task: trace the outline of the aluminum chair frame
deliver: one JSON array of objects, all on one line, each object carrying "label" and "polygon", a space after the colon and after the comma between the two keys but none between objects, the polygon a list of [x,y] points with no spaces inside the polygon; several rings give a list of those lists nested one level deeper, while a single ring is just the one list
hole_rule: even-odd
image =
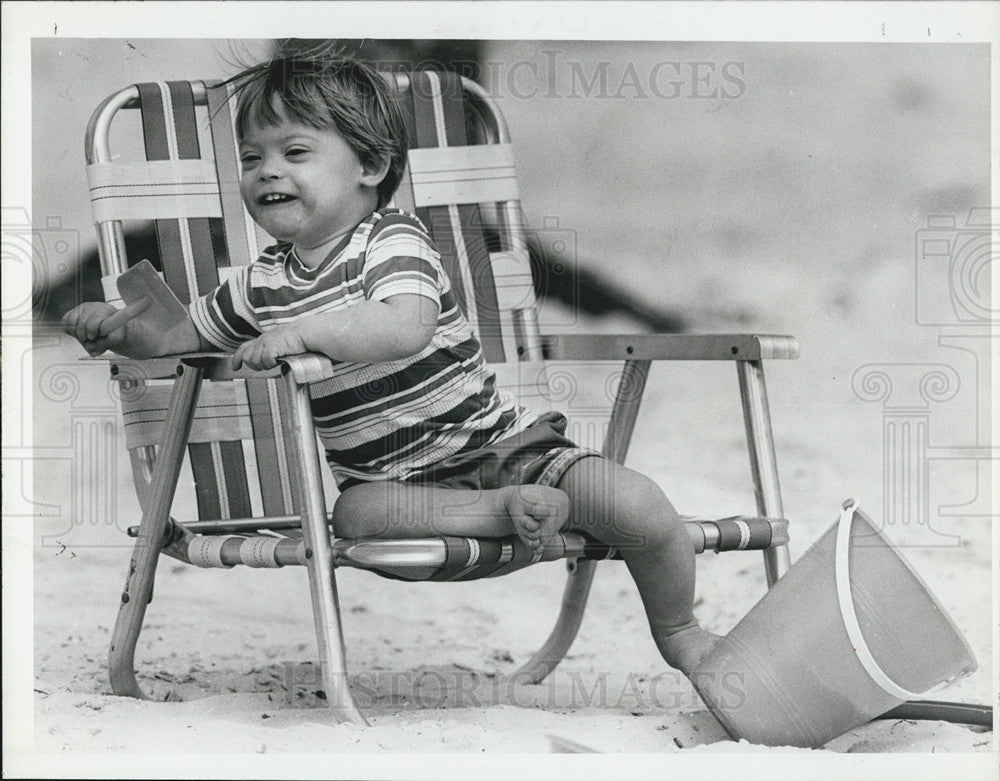
[{"label": "aluminum chair frame", "polygon": [[[111,685],[116,694],[145,697],[135,675],[134,653],[161,552],[186,560],[184,550],[172,537],[175,525],[169,515],[202,380],[279,377],[281,390],[291,405],[291,454],[296,472],[301,475],[300,495],[301,517],[272,518],[270,528],[301,528],[304,545],[285,562],[307,566],[326,700],[338,720],[366,724],[349,691],[334,566],[367,566],[384,561],[426,565],[439,563],[442,552],[439,540],[332,541],[309,400],[309,383],[322,378],[331,361],[318,355],[289,356],[272,372],[231,371],[227,355],[195,354],[142,361],[113,357],[109,359],[112,374],[126,385],[133,379],[175,378],[161,445],[138,447],[131,453],[142,512],[109,652]],[[798,346],[793,337],[740,334],[704,335],[642,335],[623,336],[547,335],[531,348],[547,360],[624,361],[624,374],[613,408],[602,453],[619,464],[625,459],[651,363],[655,360],[732,361],[736,366],[758,515],[765,519],[784,519],[763,367],[763,360],[797,358]],[[597,563],[582,558],[582,545],[567,548],[569,576],[556,625],[538,652],[514,674],[524,681],[539,682],[561,661],[578,631]],[[110,162],[109,134],[112,120],[120,110],[138,107],[138,89],[132,86],[112,94],[94,112],[86,133],[87,163]],[[97,224],[102,271],[105,276],[123,273],[128,267],[121,221],[109,220]],[[484,122],[488,142],[508,142],[507,126],[496,105],[479,85],[463,77],[462,86]],[[777,536],[763,552],[767,582],[770,587],[789,567],[787,536]],[[505,202],[498,212],[509,241],[524,248],[520,208],[516,202]],[[719,526],[696,520],[688,524],[698,551],[716,548]],[[185,524],[193,532],[234,531],[240,522],[211,521]],[[207,100],[204,84],[192,81],[195,103],[203,106]],[[255,518],[244,525],[258,530],[265,527]]]}]

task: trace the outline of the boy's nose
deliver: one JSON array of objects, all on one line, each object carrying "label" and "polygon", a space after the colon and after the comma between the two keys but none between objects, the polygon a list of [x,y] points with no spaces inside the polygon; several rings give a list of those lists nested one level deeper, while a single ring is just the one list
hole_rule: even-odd
[{"label": "boy's nose", "polygon": [[281,169],[276,160],[269,158],[264,158],[258,168],[258,177],[262,180],[269,180],[281,177]]}]

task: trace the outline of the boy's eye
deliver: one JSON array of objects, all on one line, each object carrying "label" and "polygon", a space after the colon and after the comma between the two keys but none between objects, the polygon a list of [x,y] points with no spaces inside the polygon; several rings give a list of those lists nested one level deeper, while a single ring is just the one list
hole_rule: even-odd
[{"label": "boy's eye", "polygon": [[291,148],[286,152],[286,156],[291,157],[299,156],[307,154],[309,150],[302,148]]},{"label": "boy's eye", "polygon": [[247,165],[252,164],[260,160],[260,156],[256,154],[250,153],[244,153],[240,158],[240,160],[243,165]]}]

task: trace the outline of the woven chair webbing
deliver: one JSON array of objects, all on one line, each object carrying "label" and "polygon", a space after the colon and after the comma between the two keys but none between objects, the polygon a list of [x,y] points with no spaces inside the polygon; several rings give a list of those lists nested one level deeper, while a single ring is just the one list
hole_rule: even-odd
[{"label": "woven chair webbing", "polygon": [[[212,150],[201,149],[191,87],[186,81],[139,85],[142,126],[148,160],[200,170],[213,165],[218,182],[215,190],[222,218],[158,219],[156,225],[162,275],[181,300],[186,302],[214,287],[233,268],[253,261],[269,238],[249,219],[240,197],[238,154],[231,89],[210,87],[207,91]],[[549,409],[544,363],[520,357],[525,328],[535,321],[518,316],[536,307],[527,253],[489,251],[478,203],[463,203],[418,207],[414,200],[413,177],[408,167],[395,204],[418,211],[440,246],[457,301],[467,310],[483,344],[484,355],[498,373],[498,386],[535,410]],[[212,416],[199,408],[190,455],[201,520],[236,517],[258,500],[265,515],[287,515],[299,512],[281,422],[287,415],[273,379],[245,382],[254,445],[251,466],[259,477],[260,493],[250,498],[242,443],[247,423],[235,424],[229,433],[206,421]],[[460,80],[448,74],[423,73],[416,76],[414,85],[401,100],[415,146],[417,191],[424,203],[440,197],[440,193],[517,196],[510,146],[469,147]],[[143,419],[145,441],[155,422],[147,408]],[[461,181],[463,177],[485,181],[482,188]],[[461,180],[453,187],[448,178]]]},{"label": "woven chair webbing", "polygon": [[[218,416],[206,430],[206,420],[212,418],[210,398],[200,401],[193,441],[188,448],[200,518],[204,520],[253,515],[246,457],[241,439],[252,439],[263,512],[268,515],[284,515],[297,512],[281,421],[286,417],[275,380],[247,380],[246,389],[247,406],[235,412],[227,421]],[[233,266],[246,265],[258,256],[261,242],[269,241],[247,217],[239,192],[239,170],[230,93],[222,89],[209,89],[208,112],[213,150],[209,161],[214,169],[222,219],[156,220],[156,227],[163,274],[169,286],[185,302],[214,288]],[[151,160],[199,159],[205,151],[200,149],[197,124],[190,84],[183,82],[139,85],[141,115],[147,158]],[[144,413],[148,424],[152,423],[149,408]],[[126,412],[136,413],[134,406]]]},{"label": "woven chair webbing", "polygon": [[[551,409],[544,363],[527,346],[538,341],[535,297],[529,258],[524,251],[500,251],[488,244],[480,204],[501,196],[517,199],[516,179],[509,144],[470,146],[460,77],[452,73],[422,72],[413,75],[403,106],[413,147],[407,172],[396,196],[396,204],[414,210],[431,232],[453,287],[453,294],[474,327],[483,348],[484,357],[497,374],[499,388],[525,406],[540,412]],[[429,201],[437,203],[442,190],[448,190],[456,197],[475,198],[477,202],[422,206]]]},{"label": "woven chair webbing", "polygon": [[[199,160],[201,155],[193,95],[189,82],[158,82],[138,85],[145,148],[147,160]],[[215,258],[216,250],[209,218],[161,219],[155,221],[161,264],[167,283],[184,304],[219,285],[214,262],[195,262],[199,259]],[[216,232],[222,227],[217,223],[214,227]]]},{"label": "woven chair webbing", "polygon": [[163,219],[170,218],[220,217],[219,188],[214,166],[211,161],[200,160],[156,160],[139,163],[112,162],[91,164],[86,168],[94,221]]},{"label": "woven chair webbing", "polygon": [[[452,204],[447,206],[417,207],[417,213],[429,228],[442,255],[442,262],[453,284],[456,299],[469,319],[474,323],[488,363],[504,363],[507,359],[502,342],[494,282],[478,204]],[[468,144],[465,122],[465,112],[460,79],[455,74],[424,72],[415,75],[412,92],[416,148],[463,146]]]},{"label": "woven chair webbing", "polygon": [[[235,100],[231,84],[223,88],[208,89],[208,103],[216,165],[218,174],[228,256],[234,265],[246,265],[256,260],[264,246],[274,242],[248,216],[240,194],[240,176],[237,139],[235,129]],[[279,392],[277,380],[248,380],[247,391],[264,513],[269,516],[291,514],[299,511],[292,485],[283,421],[289,418],[287,406]]]}]

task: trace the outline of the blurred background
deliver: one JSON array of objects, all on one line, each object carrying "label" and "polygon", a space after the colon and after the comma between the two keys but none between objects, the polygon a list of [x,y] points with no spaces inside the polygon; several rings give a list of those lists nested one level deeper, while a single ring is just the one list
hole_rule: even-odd
[{"label": "blurred background", "polygon": [[[857,308],[865,289],[880,288],[901,306],[913,300],[913,283],[882,277],[893,265],[915,272],[913,237],[931,215],[956,215],[960,225],[972,207],[989,206],[989,136],[988,55],[985,45],[755,44],[436,41],[340,41],[344,48],[386,68],[433,67],[453,69],[484,84],[506,114],[516,144],[525,212],[530,226],[544,235],[560,230],[561,261],[584,274],[584,284],[624,293],[610,303],[663,330],[654,313],[675,313],[692,327],[716,324],[788,329],[816,317],[816,308],[865,320],[879,315]],[[83,128],[94,106],[110,91],[133,81],[224,76],[274,50],[270,41],[98,40],[37,39],[33,51],[35,177],[32,210],[36,227],[56,221],[79,237],[82,258],[93,245],[82,157]],[[36,260],[36,303],[46,316],[57,316],[79,293],[77,259],[52,252]],[[84,291],[96,292],[89,274],[84,274]],[[551,239],[540,246],[553,256]]]},{"label": "blurred background", "polygon": [[[786,514],[792,520],[793,560],[828,526],[845,496],[856,496],[889,526],[892,538],[915,546],[912,557],[981,653],[989,650],[990,478],[990,273],[991,265],[989,49],[985,44],[848,44],[517,41],[343,42],[374,62],[447,67],[479,80],[502,107],[514,140],[524,210],[545,262],[574,270],[571,295],[554,295],[543,304],[543,327],[581,332],[683,329],[692,332],[755,331],[798,335],[802,351],[799,361],[774,361],[767,370]],[[225,77],[272,50],[270,41],[35,39],[32,51],[32,203],[3,221],[34,228],[34,312],[49,321],[80,297],[98,298],[83,151],[84,128],[92,110],[107,94],[138,81]],[[629,462],[657,479],[682,511],[730,514],[754,510],[735,374],[731,366],[655,366]],[[73,411],[109,401],[103,369],[77,363],[82,350],[41,327],[34,350],[35,445],[52,451],[50,469],[35,469],[40,541],[75,539],[81,546],[125,543],[117,533],[136,512],[122,453],[106,462],[122,475],[122,488],[92,500],[109,512],[84,522],[68,498],[69,484],[85,479],[73,464],[70,428]],[[721,630],[759,597],[764,575],[733,557],[702,557],[709,576],[698,584]],[[892,439],[904,419],[922,439],[914,446]]]}]

